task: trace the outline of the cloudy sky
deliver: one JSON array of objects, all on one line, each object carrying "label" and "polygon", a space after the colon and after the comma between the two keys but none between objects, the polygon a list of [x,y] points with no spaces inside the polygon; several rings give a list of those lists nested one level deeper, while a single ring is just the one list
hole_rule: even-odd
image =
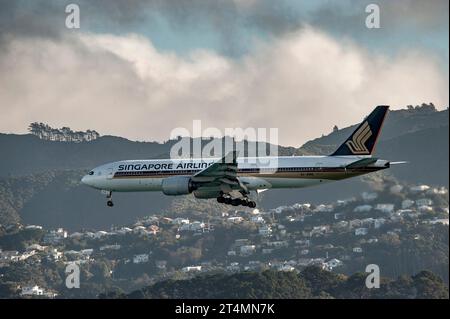
[{"label": "cloudy sky", "polygon": [[[40,121],[55,127],[69,126],[75,130],[95,129],[102,134],[119,135],[133,140],[160,141],[167,140],[173,128],[182,126],[192,131],[192,120],[201,119],[203,128],[216,127],[222,130],[232,127],[279,128],[279,142],[283,145],[299,146],[309,139],[328,133],[336,123],[340,128],[359,122],[375,105],[388,104],[394,109],[431,101],[440,109],[448,108],[449,84],[448,0],[419,1],[415,0],[380,1],[348,0],[337,1],[261,0],[147,0],[46,1],[38,0],[0,0],[0,133],[25,133],[29,122]],[[380,7],[381,29],[369,29],[365,27],[366,5],[376,2]],[[67,29],[65,7],[70,3],[78,4],[81,11],[81,29]]]}]

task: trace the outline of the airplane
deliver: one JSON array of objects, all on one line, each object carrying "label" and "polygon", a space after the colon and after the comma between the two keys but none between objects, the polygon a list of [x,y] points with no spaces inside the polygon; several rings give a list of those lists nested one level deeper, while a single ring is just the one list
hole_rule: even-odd
[{"label": "airplane", "polygon": [[255,208],[257,204],[248,197],[251,191],[263,191],[268,189],[287,188],[301,188],[349,178],[389,168],[393,164],[400,164],[406,162],[393,162],[372,157],[373,152],[389,107],[385,105],[379,105],[363,121],[350,136],[335,152],[327,156],[284,156],[276,157],[277,168],[273,169],[266,169],[257,164],[256,158],[238,157],[236,151],[231,151],[221,158],[173,159],[131,160],[119,161],[102,165],[93,169],[81,179],[82,183],[94,188],[101,190],[107,194],[107,206],[113,207],[112,192],[159,191],[166,195],[172,196],[192,194],[197,198],[203,199],[216,198],[219,203],[235,206],[240,205]]}]

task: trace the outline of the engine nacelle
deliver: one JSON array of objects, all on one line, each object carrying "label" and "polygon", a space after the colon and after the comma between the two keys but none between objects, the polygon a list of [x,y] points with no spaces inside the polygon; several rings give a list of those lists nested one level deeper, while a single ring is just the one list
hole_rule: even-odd
[{"label": "engine nacelle", "polygon": [[193,190],[192,182],[191,181],[189,176],[175,176],[171,177],[168,177],[162,180],[162,190],[165,195],[183,195],[190,194]]}]

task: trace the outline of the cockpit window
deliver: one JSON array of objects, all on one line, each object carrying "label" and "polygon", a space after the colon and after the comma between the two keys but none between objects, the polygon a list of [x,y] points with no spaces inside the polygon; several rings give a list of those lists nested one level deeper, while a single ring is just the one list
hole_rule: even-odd
[{"label": "cockpit window", "polygon": [[94,171],[91,171],[87,174],[90,175],[94,175]]}]

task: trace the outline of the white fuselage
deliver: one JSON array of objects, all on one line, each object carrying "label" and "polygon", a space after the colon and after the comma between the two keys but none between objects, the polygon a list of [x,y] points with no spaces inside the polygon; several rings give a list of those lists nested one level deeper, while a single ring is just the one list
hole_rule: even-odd
[{"label": "white fuselage", "polygon": [[[383,160],[378,160],[372,164],[361,168],[349,169],[345,167],[349,164],[368,157],[360,156],[287,156],[285,157],[237,158],[238,169],[237,176],[250,190],[277,188],[301,188],[360,175],[386,168],[389,162]],[[154,191],[162,191],[163,180],[168,177],[175,176],[192,176],[216,162],[219,158],[210,158],[206,159],[166,159],[144,160],[130,160],[114,162],[97,167],[82,179],[83,183],[98,189],[117,192]]]}]

